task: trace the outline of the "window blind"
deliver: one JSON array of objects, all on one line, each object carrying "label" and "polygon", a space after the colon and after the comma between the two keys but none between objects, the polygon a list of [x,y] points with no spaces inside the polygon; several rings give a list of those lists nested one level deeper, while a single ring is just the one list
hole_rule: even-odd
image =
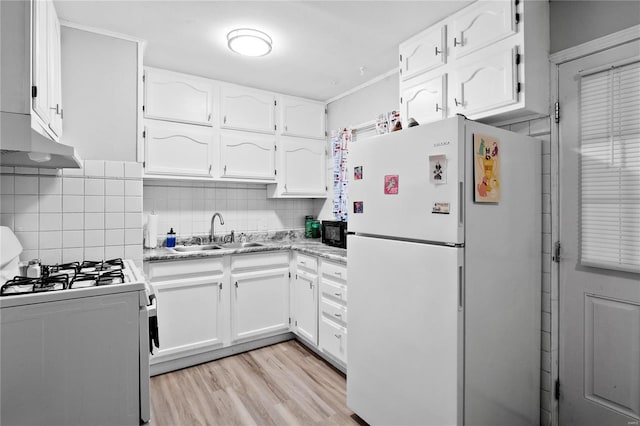
[{"label": "window blind", "polygon": [[580,86],[580,214],[580,262],[584,265],[625,271],[640,272],[640,61],[583,76]]}]

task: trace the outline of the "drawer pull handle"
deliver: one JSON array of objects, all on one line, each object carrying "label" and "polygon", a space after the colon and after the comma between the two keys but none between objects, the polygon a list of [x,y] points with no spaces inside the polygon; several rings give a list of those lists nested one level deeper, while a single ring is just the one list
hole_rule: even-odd
[{"label": "drawer pull handle", "polygon": [[218,284],[219,290],[222,290],[223,286],[222,282],[221,282]]},{"label": "drawer pull handle", "polygon": [[339,313],[335,313],[334,316],[338,317],[342,317],[343,316]]},{"label": "drawer pull handle", "polygon": [[335,337],[339,339],[341,339],[342,336],[339,334],[334,334]]},{"label": "drawer pull handle", "polygon": [[334,272],[335,275],[340,276],[342,275],[341,272],[337,271],[339,272]]},{"label": "drawer pull handle", "polygon": [[454,37],[454,47],[457,46],[462,46],[463,44],[462,38],[459,42],[457,38],[458,37]]},{"label": "drawer pull handle", "polygon": [[436,57],[437,55],[442,53],[442,50],[438,49],[437,45],[436,47],[435,45],[435,53]]},{"label": "drawer pull handle", "polygon": [[238,283],[236,280],[235,284],[235,288],[238,288]]},{"label": "drawer pull handle", "polygon": [[298,262],[303,265],[306,265],[306,263],[307,262],[303,261]]},{"label": "drawer pull handle", "polygon": [[340,297],[341,297],[341,293],[334,293],[335,296]]}]

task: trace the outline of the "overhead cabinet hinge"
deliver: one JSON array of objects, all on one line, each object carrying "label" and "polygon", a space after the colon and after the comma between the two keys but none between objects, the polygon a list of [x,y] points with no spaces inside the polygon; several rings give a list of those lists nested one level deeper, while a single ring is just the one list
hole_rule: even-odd
[{"label": "overhead cabinet hinge", "polygon": [[400,97],[400,102],[402,105],[403,101],[403,97]]},{"label": "overhead cabinet hinge", "polygon": [[32,98],[36,98],[37,96],[37,86],[32,86],[31,90],[31,94]]},{"label": "overhead cabinet hinge", "polygon": [[274,100],[274,106],[277,106],[277,100]]},{"label": "overhead cabinet hinge", "polygon": [[520,93],[521,91],[521,84],[519,81],[517,84],[517,93]]},{"label": "overhead cabinet hinge", "polygon": [[145,107],[143,104],[142,109],[143,113],[145,111]]},{"label": "overhead cabinet hinge", "polygon": [[290,270],[288,273],[288,277],[291,278],[291,273]]},{"label": "overhead cabinet hinge", "polygon": [[274,130],[277,130],[277,125],[274,124]]},{"label": "overhead cabinet hinge", "polygon": [[146,138],[146,131],[143,131],[142,136],[144,138]]},{"label": "overhead cabinet hinge", "polygon": [[517,25],[520,21],[520,15],[521,14],[517,13],[515,15],[515,22]]},{"label": "overhead cabinet hinge", "polygon": [[555,102],[555,123],[559,123],[560,117],[560,107],[559,102]]},{"label": "overhead cabinet hinge", "polygon": [[560,394],[560,385],[559,380],[556,380],[554,386],[554,398],[557,400],[559,400]]},{"label": "overhead cabinet hinge", "polygon": [[402,54],[400,54],[399,57],[399,61],[402,62],[403,60]]},{"label": "overhead cabinet hinge", "polygon": [[555,263],[559,263],[560,262],[561,252],[561,243],[558,241],[556,241],[554,245],[554,250],[553,254],[552,259]]},{"label": "overhead cabinet hinge", "polygon": [[515,57],[515,61],[516,65],[519,65],[521,62],[521,56],[518,52]]},{"label": "overhead cabinet hinge", "polygon": [[277,169],[274,169],[274,175],[277,175]]}]

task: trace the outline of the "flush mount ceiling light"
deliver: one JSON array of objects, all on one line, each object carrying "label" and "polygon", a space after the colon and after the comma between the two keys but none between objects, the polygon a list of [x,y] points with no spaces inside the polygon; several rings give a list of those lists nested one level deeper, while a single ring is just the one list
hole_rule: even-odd
[{"label": "flush mount ceiling light", "polygon": [[228,45],[229,49],[242,55],[255,57],[267,55],[272,50],[272,39],[265,33],[254,29],[244,28],[230,31],[227,35]]}]

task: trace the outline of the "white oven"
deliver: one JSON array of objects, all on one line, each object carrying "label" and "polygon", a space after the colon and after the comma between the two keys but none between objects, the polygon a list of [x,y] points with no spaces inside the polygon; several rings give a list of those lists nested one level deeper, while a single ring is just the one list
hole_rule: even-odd
[{"label": "white oven", "polygon": [[[14,280],[3,283],[0,293],[0,424],[24,425],[43,424],[85,425],[98,424],[138,425],[150,421],[149,368],[150,334],[157,340],[154,297],[142,274],[132,261],[124,260],[117,268],[100,261],[93,286],[87,275],[93,271],[74,264],[57,271],[51,266],[47,276],[33,282]],[[114,268],[122,272],[108,274],[103,271]],[[105,282],[112,275],[116,277],[112,282]],[[67,284],[63,283],[62,275],[67,275]]]}]

